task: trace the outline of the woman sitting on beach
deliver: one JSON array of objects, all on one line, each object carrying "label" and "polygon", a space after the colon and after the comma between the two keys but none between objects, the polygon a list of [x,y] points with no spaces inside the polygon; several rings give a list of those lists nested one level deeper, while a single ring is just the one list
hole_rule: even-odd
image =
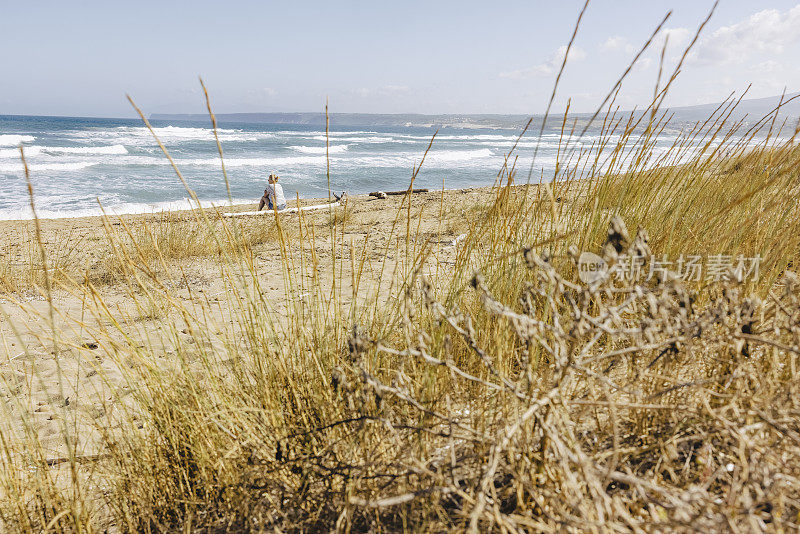
[{"label": "woman sitting on beach", "polygon": [[268,184],[260,201],[258,211],[261,211],[266,204],[269,210],[277,209],[278,210],[283,210],[287,206],[282,187],[278,182],[279,176],[271,174],[268,179]]}]

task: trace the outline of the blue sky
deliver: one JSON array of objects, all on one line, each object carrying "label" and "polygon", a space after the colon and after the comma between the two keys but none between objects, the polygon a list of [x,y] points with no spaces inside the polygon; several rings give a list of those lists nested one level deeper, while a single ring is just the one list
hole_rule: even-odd
[{"label": "blue sky", "polygon": [[[332,112],[423,113],[535,113],[544,111],[559,61],[584,1],[419,1],[387,2],[361,1],[317,2],[175,1],[171,2],[51,1],[24,2],[0,0],[0,113],[130,117],[134,115],[124,96],[129,92],[146,112],[202,112],[204,106],[196,76],[203,75],[211,92],[216,112],[283,111],[322,111],[327,97]],[[671,91],[669,104],[684,105],[715,102],[752,84],[752,98],[800,90],[800,1],[723,1]],[[561,88],[557,106],[562,108],[569,96],[575,111],[590,111],[599,102],[667,11],[673,11],[668,27],[667,67],[673,65],[713,3],[707,0],[673,1],[593,0],[586,13]],[[659,44],[634,70],[618,101],[625,107],[645,104],[652,94],[658,70]]]}]

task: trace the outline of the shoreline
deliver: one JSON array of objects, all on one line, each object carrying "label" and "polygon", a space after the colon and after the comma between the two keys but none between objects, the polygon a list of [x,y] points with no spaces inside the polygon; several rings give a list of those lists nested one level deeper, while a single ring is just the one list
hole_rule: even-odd
[{"label": "shoreline", "polygon": [[[38,215],[39,211],[37,207],[37,217],[8,219],[0,218],[0,227],[10,225],[28,223],[37,219],[42,222],[69,221],[86,221],[107,218],[123,218],[154,217],[158,218],[172,214],[184,215],[198,210],[198,206],[193,206],[194,201],[188,198],[182,200],[164,201],[169,205],[176,205],[172,207],[168,206],[163,209],[154,209],[150,211],[115,212],[113,207],[105,209],[106,213],[81,214],[60,216]],[[199,209],[214,212],[215,210],[246,211],[245,208],[258,205],[260,197],[253,200],[235,199],[230,203],[226,200],[200,200]],[[448,194],[456,192],[489,191],[498,185],[429,189],[426,194]],[[300,197],[300,206],[304,206],[329,202],[328,197]],[[367,193],[347,193],[347,198],[352,199],[374,199]],[[287,198],[287,208],[295,207],[297,201],[297,197]],[[527,185],[514,183],[512,187],[517,187]],[[179,204],[187,204],[187,207],[178,207]],[[529,184],[534,187],[538,183]]]},{"label": "shoreline", "polygon": [[[27,290],[41,277],[39,240],[43,245],[49,267],[74,280],[115,278],[113,265],[117,253],[109,242],[109,237],[128,243],[137,241],[151,249],[156,241],[159,247],[165,247],[165,254],[181,262],[200,263],[217,253],[208,235],[209,231],[219,231],[231,222],[223,214],[253,211],[257,209],[258,199],[249,202],[230,205],[190,209],[118,215],[113,214],[51,219],[45,218],[24,220],[0,220],[0,287],[0,291],[15,292]],[[466,230],[466,217],[492,200],[491,187],[432,190],[411,195],[414,216],[424,213],[426,233],[442,243],[452,241],[456,235]],[[348,220],[344,231],[356,240],[368,235],[377,240],[388,239],[391,225],[406,195],[389,196],[383,200],[366,194],[349,195],[345,207],[337,207],[333,213],[334,225]],[[233,218],[246,230],[250,246],[276,261],[275,252],[268,243],[276,237],[274,216],[254,214]],[[331,221],[329,209],[284,213],[280,220],[294,233],[298,232],[298,220],[321,229],[330,227]],[[328,203],[328,198],[299,199],[301,206]],[[297,200],[289,200],[288,207],[297,206]],[[208,216],[210,228],[201,221]],[[440,210],[444,223],[439,225]]]}]

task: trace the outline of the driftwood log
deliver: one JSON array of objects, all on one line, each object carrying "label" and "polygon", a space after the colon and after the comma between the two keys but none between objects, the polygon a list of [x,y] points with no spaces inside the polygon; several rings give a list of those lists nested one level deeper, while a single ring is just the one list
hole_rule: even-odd
[{"label": "driftwood log", "polygon": [[[380,198],[384,198],[391,195],[404,195],[409,193],[409,189],[404,190],[396,191],[389,191],[385,192],[381,191],[370,192],[369,196]],[[430,190],[426,188],[410,189],[410,193],[424,193]]]}]

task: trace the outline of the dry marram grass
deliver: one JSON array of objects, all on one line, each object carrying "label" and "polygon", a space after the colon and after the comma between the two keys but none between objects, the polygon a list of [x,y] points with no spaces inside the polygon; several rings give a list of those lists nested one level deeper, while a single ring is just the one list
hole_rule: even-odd
[{"label": "dry marram grass", "polygon": [[[345,211],[246,220],[221,218],[209,210],[155,220],[107,219],[96,263],[38,240],[13,263],[2,263],[4,321],[16,310],[54,320],[33,338],[18,330],[4,341],[9,356],[3,376],[0,520],[9,531],[305,530],[405,531],[477,530],[524,531],[795,530],[800,522],[800,415],[797,362],[800,351],[800,280],[792,271],[800,249],[797,184],[800,153],[793,139],[780,141],[776,113],[754,127],[753,143],[741,124],[725,125],[732,100],[705,123],[686,130],[667,152],[654,152],[654,138],[669,124],[652,109],[622,118],[609,105],[600,141],[579,145],[565,116],[559,169],[552,184],[519,184],[514,163],[506,164],[496,187],[476,195],[454,192],[390,199],[393,221],[351,198]],[[575,263],[580,251],[596,251],[612,266],[629,251],[651,262],[688,254],[763,257],[759,280],[731,271],[719,282],[685,282],[669,271],[651,279],[580,282]],[[58,424],[58,436],[42,437],[31,392],[52,386],[35,365],[35,344],[50,347],[58,366],[76,353],[82,380],[97,379],[98,400],[82,404],[80,382],[44,403]],[[20,297],[46,282],[81,305],[78,313]],[[12,358],[8,343],[15,339],[23,353]],[[259,269],[275,254],[271,277]],[[72,342],[68,331],[79,331],[84,343]],[[189,272],[196,263],[209,268],[200,275]]]}]

